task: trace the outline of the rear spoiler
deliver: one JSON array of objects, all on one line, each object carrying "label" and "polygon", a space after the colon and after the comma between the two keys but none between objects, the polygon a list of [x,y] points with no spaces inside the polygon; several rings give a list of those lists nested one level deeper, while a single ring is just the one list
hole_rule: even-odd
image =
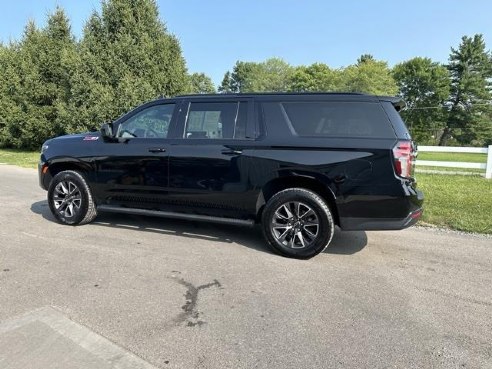
[{"label": "rear spoiler", "polygon": [[397,111],[401,111],[402,110],[406,107],[406,103],[405,102],[402,98],[398,97],[386,96],[378,96],[379,100],[382,101],[390,102],[395,108]]}]

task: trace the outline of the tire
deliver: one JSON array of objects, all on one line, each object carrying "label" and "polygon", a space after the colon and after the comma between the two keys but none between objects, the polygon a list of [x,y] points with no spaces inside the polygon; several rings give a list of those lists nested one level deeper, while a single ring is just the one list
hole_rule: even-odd
[{"label": "tire", "polygon": [[97,215],[97,210],[89,187],[83,175],[76,171],[69,170],[58,173],[52,180],[48,189],[48,202],[51,212],[59,223],[70,225],[81,225],[91,222]]},{"label": "tire", "polygon": [[302,259],[308,259],[320,253],[328,246],[332,239],[335,225],[329,207],[321,197],[315,193],[306,189],[298,188],[290,188],[275,194],[267,203],[263,211],[261,224],[264,236],[268,242],[273,251],[287,257]]}]

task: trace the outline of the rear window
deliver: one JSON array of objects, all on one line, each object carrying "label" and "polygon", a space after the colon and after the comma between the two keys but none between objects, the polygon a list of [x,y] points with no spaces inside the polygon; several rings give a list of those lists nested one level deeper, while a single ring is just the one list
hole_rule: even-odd
[{"label": "rear window", "polygon": [[386,114],[379,103],[363,102],[285,102],[273,103],[265,103],[265,105],[277,105],[276,107],[272,106],[265,106],[265,117],[268,122],[269,119],[269,113],[279,109],[292,134],[300,136],[335,137],[361,137],[384,138],[394,138],[395,134]]}]

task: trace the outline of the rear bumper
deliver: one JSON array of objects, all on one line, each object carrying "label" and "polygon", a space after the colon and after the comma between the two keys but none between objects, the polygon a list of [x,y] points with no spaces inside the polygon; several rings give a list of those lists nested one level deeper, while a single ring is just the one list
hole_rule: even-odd
[{"label": "rear bumper", "polygon": [[399,230],[407,228],[416,224],[422,215],[424,209],[420,208],[412,212],[406,217],[402,219],[400,218],[380,218],[376,219],[372,218],[347,218],[341,219],[341,228],[344,230]]},{"label": "rear bumper", "polygon": [[414,190],[415,193],[402,199],[408,208],[408,212],[406,216],[402,218],[392,218],[346,217],[340,217],[340,228],[343,230],[399,230],[407,228],[416,224],[423,214],[423,208],[424,194],[419,190]]}]

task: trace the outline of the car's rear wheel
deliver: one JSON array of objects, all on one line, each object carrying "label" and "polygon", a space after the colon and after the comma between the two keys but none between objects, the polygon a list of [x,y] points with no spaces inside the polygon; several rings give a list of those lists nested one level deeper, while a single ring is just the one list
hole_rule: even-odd
[{"label": "car's rear wheel", "polygon": [[55,218],[61,223],[71,225],[83,224],[91,222],[97,216],[97,212],[90,189],[83,175],[76,171],[68,170],[59,173],[54,177],[50,184],[48,191],[48,201],[50,209]]},{"label": "car's rear wheel", "polygon": [[317,255],[327,247],[333,237],[334,223],[330,209],[323,199],[315,193],[306,189],[298,188],[290,188],[276,194],[266,203],[262,216],[262,226],[264,235],[273,250],[285,256],[305,259]]}]

